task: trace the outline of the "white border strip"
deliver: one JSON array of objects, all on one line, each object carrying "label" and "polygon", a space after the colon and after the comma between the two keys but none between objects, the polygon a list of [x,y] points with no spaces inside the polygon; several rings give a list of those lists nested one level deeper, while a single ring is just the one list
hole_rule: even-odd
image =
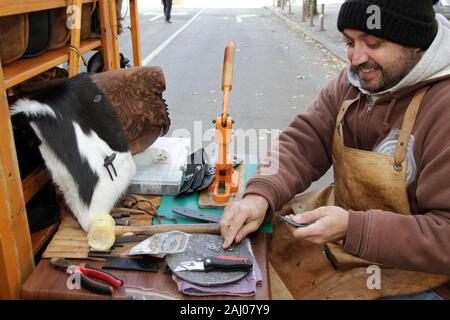
[{"label": "white border strip", "polygon": [[185,29],[204,11],[207,9],[205,8],[201,10],[192,18],[182,27],[173,34],[167,39],[156,49],[143,60],[142,63],[143,66],[148,65],[151,60],[155,57],[166,47]]}]

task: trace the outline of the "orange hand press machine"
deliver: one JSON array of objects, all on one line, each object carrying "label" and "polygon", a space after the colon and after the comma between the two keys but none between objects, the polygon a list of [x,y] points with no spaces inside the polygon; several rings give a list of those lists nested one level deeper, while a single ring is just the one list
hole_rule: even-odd
[{"label": "orange hand press machine", "polygon": [[237,192],[239,183],[239,172],[233,169],[233,158],[232,154],[228,153],[228,146],[231,142],[232,138],[232,126],[234,122],[228,113],[229,94],[232,88],[232,82],[235,46],[234,42],[230,41],[225,48],[224,57],[222,79],[223,103],[222,110],[222,114],[214,121],[216,129],[216,142],[218,146],[219,153],[216,165],[216,170],[214,182],[209,186],[209,191],[213,192],[213,201],[221,203],[228,202],[232,193]]}]

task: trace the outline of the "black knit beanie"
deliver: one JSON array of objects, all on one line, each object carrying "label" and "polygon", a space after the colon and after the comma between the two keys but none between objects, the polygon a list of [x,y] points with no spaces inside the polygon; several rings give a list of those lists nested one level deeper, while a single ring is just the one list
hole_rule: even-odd
[{"label": "black knit beanie", "polygon": [[[347,28],[356,29],[375,36],[409,47],[421,48],[425,50],[432,44],[437,32],[437,23],[433,6],[438,0],[348,0],[341,5],[337,23],[337,26],[340,32]],[[380,28],[376,28],[372,23],[368,23],[368,21],[373,22],[373,16],[375,11],[367,10],[371,5],[377,5],[380,9]]]}]

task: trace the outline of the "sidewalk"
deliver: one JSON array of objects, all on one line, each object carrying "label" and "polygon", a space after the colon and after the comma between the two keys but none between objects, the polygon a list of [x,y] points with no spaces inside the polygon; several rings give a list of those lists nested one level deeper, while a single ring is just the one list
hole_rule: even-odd
[{"label": "sidewalk", "polygon": [[341,3],[336,3],[330,4],[325,4],[324,27],[325,31],[320,31],[320,17],[321,5],[318,4],[319,15],[314,16],[314,26],[310,26],[310,19],[306,16],[304,23],[302,20],[302,5],[292,5],[291,14],[289,14],[289,5],[285,6],[284,12],[281,8],[272,6],[266,6],[265,8],[282,21],[291,29],[302,33],[318,42],[340,59],[347,63],[346,46],[341,33],[337,30],[337,19]]}]

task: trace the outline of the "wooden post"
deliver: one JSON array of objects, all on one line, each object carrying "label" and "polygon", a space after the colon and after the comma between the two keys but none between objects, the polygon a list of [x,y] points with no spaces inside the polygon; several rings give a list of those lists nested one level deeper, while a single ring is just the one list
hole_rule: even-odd
[{"label": "wooden post", "polygon": [[314,26],[314,6],[312,2],[311,1],[309,9],[310,19],[310,26]]},{"label": "wooden post", "polygon": [[306,8],[307,10],[306,4],[306,0],[303,0],[302,9],[302,18],[301,16],[302,22],[305,22],[306,20]]},{"label": "wooden post", "polygon": [[118,43],[117,24],[116,20],[112,20],[112,18],[116,18],[115,5],[115,0],[99,0],[100,16],[102,43],[104,63],[104,67],[105,71],[112,70],[116,70],[120,69],[120,60],[119,56]]},{"label": "wooden post", "polygon": [[289,14],[292,14],[292,4],[291,1],[293,0],[289,0]]},{"label": "wooden post", "polygon": [[308,16],[310,12],[310,8],[311,4],[313,7],[313,11],[312,9],[313,15],[317,15],[318,14],[317,7],[317,0],[306,0],[308,10],[307,11]]},{"label": "wooden post", "polygon": [[135,67],[143,65],[142,64],[140,37],[139,20],[138,11],[137,0],[131,0],[129,1],[130,7],[130,11],[131,31],[133,51],[133,59],[134,65]]},{"label": "wooden post", "polygon": [[118,24],[116,8],[116,0],[108,0],[109,4],[109,12],[111,27],[112,36],[113,58],[113,66],[114,70],[119,70],[120,68],[120,60],[119,49],[118,36],[119,38],[118,31]]},{"label": "wooden post", "polygon": [[[80,51],[79,53],[80,45],[81,22],[82,8],[82,0],[72,0],[70,5],[68,9],[71,19],[71,31],[70,29],[71,34],[69,60],[69,77],[73,77],[79,73],[80,63]],[[85,14],[90,14],[89,12],[85,12]]]},{"label": "wooden post", "polygon": [[0,60],[0,127],[2,131],[0,137],[0,186],[0,299],[19,299],[22,285],[31,273],[34,267],[34,259],[25,205],[14,140],[13,137],[8,105],[3,80],[3,74]]},{"label": "wooden post", "polygon": [[320,31],[325,31],[324,24],[324,16],[325,4],[322,4],[321,7],[320,24]]}]

